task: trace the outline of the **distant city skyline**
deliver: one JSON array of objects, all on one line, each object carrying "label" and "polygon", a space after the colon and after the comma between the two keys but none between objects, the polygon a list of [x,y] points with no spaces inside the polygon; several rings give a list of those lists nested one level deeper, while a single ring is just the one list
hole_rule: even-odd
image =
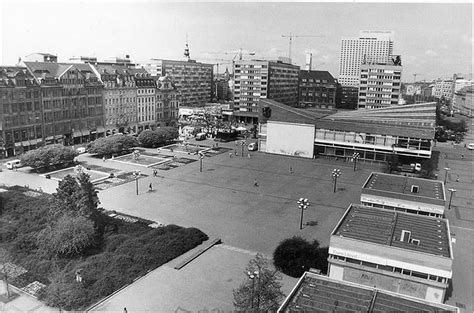
[{"label": "distant city skyline", "polygon": [[468,78],[472,78],[472,3],[457,3],[274,3],[268,2],[218,3],[184,2],[180,3],[115,1],[99,1],[43,2],[37,3],[8,1],[0,3],[1,25],[0,36],[2,65],[12,65],[17,63],[19,57],[38,52],[57,54],[60,62],[66,62],[73,56],[95,56],[100,60],[129,54],[134,63],[145,62],[152,58],[179,60],[184,59],[183,55],[187,34],[191,58],[206,63],[229,63],[220,65],[220,73],[231,66],[231,61],[241,48],[245,52],[256,52],[255,57],[244,54],[244,58],[255,58],[273,60],[279,56],[288,57],[288,38],[281,35],[320,36],[324,37],[293,37],[292,48],[293,63],[304,69],[306,52],[313,52],[313,69],[329,71],[334,77],[339,77],[339,61],[342,38],[358,37],[360,30],[385,30],[394,32],[394,53],[402,56],[403,69],[402,82],[413,82],[415,73],[417,81],[451,77],[455,73],[462,73]]}]

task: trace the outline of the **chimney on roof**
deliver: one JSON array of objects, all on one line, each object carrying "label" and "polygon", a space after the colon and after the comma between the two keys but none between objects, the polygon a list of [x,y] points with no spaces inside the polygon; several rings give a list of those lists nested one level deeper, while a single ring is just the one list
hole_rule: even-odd
[{"label": "chimney on roof", "polygon": [[418,193],[419,191],[419,186],[415,185],[412,185],[411,188],[411,192],[414,193]]}]

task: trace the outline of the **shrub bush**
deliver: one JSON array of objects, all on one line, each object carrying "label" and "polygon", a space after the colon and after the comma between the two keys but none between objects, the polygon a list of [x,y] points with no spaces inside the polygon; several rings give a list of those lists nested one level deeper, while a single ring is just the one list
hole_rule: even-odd
[{"label": "shrub bush", "polygon": [[[104,215],[101,217],[106,227],[112,224],[114,231],[104,233],[104,237],[94,248],[89,245],[93,232],[92,221],[83,216],[65,216],[52,220],[48,216],[50,206],[58,199],[45,195],[38,197],[26,196],[23,192],[29,190],[22,187],[9,188],[2,194],[4,206],[0,221],[0,244],[8,249],[14,260],[14,263],[27,269],[29,273],[18,278],[19,283],[26,285],[32,279],[49,284],[41,293],[40,297],[46,304],[68,310],[80,310],[85,308],[139,277],[193,248],[208,239],[207,235],[195,228],[184,228],[174,225],[153,229],[142,223],[130,223]],[[69,233],[79,233],[84,240],[76,247],[77,242],[71,242]],[[77,269],[82,269],[83,284],[75,282],[75,273]],[[36,243],[36,238],[43,237],[51,242]],[[50,249],[56,253],[58,257],[51,258]],[[46,228],[51,230],[49,234],[43,234]],[[55,223],[60,223],[57,228]]]},{"label": "shrub bush", "polygon": [[325,254],[328,248],[319,248],[319,242],[315,240],[311,243],[300,237],[295,237],[283,240],[277,247],[274,252],[273,257],[274,264],[277,269],[290,276],[295,277],[301,277],[303,273],[311,268],[319,269],[325,274],[327,270],[327,255]]}]

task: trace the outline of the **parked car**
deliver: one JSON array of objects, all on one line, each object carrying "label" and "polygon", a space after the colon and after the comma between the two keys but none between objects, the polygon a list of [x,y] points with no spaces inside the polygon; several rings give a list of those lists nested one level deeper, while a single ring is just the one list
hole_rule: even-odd
[{"label": "parked car", "polygon": [[471,143],[467,145],[467,148],[470,150],[474,150],[474,143]]},{"label": "parked car", "polygon": [[84,147],[79,147],[75,150],[80,154],[82,154],[86,152],[86,148]]},{"label": "parked car", "polygon": [[207,137],[206,133],[198,133],[197,135],[196,133],[195,140],[198,141],[205,140]]},{"label": "parked car", "polygon": [[421,164],[419,163],[412,163],[410,164],[404,164],[398,167],[398,170],[402,172],[419,173],[421,170]]},{"label": "parked car", "polygon": [[12,160],[5,163],[7,168],[8,169],[13,170],[13,169],[21,167],[21,161],[17,159],[16,160]]},{"label": "parked car", "polygon": [[250,151],[254,151],[258,150],[258,144],[256,143],[250,143],[248,146],[248,150]]}]

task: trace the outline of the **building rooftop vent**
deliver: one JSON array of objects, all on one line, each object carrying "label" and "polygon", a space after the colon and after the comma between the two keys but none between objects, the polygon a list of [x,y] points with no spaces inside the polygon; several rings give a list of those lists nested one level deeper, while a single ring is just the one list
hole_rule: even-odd
[{"label": "building rooftop vent", "polygon": [[411,231],[406,230],[402,230],[400,241],[405,242],[410,242],[411,236]]},{"label": "building rooftop vent", "polygon": [[411,239],[411,244],[418,246],[420,245],[420,240],[418,239]]},{"label": "building rooftop vent", "polygon": [[419,186],[415,185],[412,185],[411,188],[411,192],[414,193],[419,193]]}]

